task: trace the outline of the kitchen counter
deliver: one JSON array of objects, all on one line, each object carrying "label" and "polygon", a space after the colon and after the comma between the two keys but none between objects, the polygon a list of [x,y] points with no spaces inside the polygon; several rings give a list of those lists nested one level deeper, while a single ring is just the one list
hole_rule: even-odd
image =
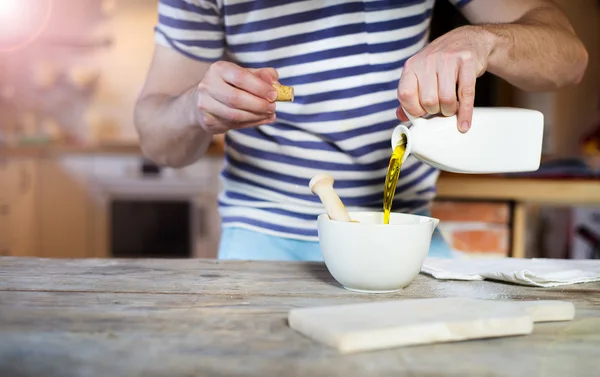
[{"label": "kitchen counter", "polygon": [[[407,289],[395,294],[367,295],[344,290],[334,281],[322,263],[251,262],[229,262],[193,259],[179,260],[48,259],[0,257],[0,375],[5,376],[230,376],[400,376],[596,376],[600,351],[600,284],[593,283],[550,289],[525,287],[486,281],[439,281],[421,274]],[[394,349],[347,355],[312,341],[287,327],[286,316],[291,308],[402,298],[448,297],[452,296],[509,300],[559,299],[574,302],[577,317],[571,322],[537,323],[532,335]]]},{"label": "kitchen counter", "polygon": [[521,258],[526,256],[527,206],[532,204],[539,205],[580,206],[600,206],[600,180],[594,179],[566,179],[507,177],[488,175],[468,175],[442,172],[438,181],[438,199],[450,199],[484,201],[492,200],[512,203],[511,224],[511,256]]},{"label": "kitchen counter", "polygon": [[[586,179],[566,179],[526,178],[506,177],[491,175],[472,175],[441,172],[438,182],[438,199],[485,201],[490,200],[508,202],[512,204],[511,218],[511,237],[510,256],[519,258],[526,257],[527,206],[531,204],[571,206],[580,205],[600,205],[600,180]],[[115,154],[142,155],[139,146],[134,143],[119,143],[80,147],[64,146],[38,146],[9,148],[0,146],[0,158],[50,158],[68,154],[80,154],[97,155]],[[222,138],[216,138],[207,151],[207,156],[219,158],[224,155],[224,142]]]},{"label": "kitchen counter", "polygon": [[442,172],[438,183],[438,197],[460,199],[485,200],[516,201],[537,204],[570,205],[600,204],[600,179],[575,179],[508,177],[489,175],[473,175]]},{"label": "kitchen counter", "polygon": [[[77,146],[73,145],[46,145],[42,144],[38,145],[6,146],[0,145],[0,158],[44,158],[59,157],[65,155],[104,155],[109,154],[132,155],[142,155],[139,144],[132,142],[124,142],[120,143],[105,143],[101,144]],[[222,156],[224,152],[223,145],[218,142],[213,142],[209,147],[207,151],[207,156]]]}]

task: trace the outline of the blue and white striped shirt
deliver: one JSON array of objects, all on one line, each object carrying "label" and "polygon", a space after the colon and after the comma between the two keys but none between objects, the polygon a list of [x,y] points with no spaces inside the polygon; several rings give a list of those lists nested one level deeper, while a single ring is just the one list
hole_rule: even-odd
[{"label": "blue and white striped shirt", "polygon": [[[434,0],[160,0],[156,41],[194,59],[209,62],[227,60],[247,68],[274,67],[278,71],[281,84],[295,87],[295,102],[277,104],[275,123],[255,128],[229,131],[226,136],[226,161],[222,172],[223,192],[218,196],[223,227],[236,226],[284,237],[317,241],[316,217],[325,211],[318,198],[309,192],[308,182],[317,173],[328,172],[334,177],[336,191],[349,210],[382,210],[384,180],[391,152],[390,140],[392,131],[399,123],[395,111],[398,106],[397,87],[404,62],[427,43]],[[403,167],[393,206],[394,211],[414,212],[426,209],[434,197],[438,171],[410,157]],[[448,0],[459,8],[471,0]]]}]

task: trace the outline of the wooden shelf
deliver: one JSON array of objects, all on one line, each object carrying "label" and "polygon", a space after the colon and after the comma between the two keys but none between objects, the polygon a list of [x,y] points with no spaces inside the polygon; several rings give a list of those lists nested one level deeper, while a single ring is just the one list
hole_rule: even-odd
[{"label": "wooden shelf", "polygon": [[571,206],[582,205],[600,207],[600,179],[583,179],[517,178],[483,175],[466,175],[446,173],[441,173],[438,182],[438,199],[479,200],[496,200],[507,201],[513,204],[511,227],[511,257],[521,258],[526,257],[527,205],[532,204]]},{"label": "wooden shelf", "polygon": [[589,204],[600,204],[600,180],[587,179],[518,178],[484,175],[468,175],[449,173],[441,173],[437,186],[439,198],[471,199],[475,200],[497,200],[514,201],[543,204],[562,204],[566,205]]}]

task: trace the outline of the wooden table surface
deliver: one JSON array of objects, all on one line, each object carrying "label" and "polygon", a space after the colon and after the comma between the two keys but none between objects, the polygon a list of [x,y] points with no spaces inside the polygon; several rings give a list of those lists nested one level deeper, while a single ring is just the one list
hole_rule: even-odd
[{"label": "wooden table surface", "polygon": [[[222,262],[195,259],[179,260],[67,260],[0,257],[0,376],[287,376],[470,376],[597,376],[600,363],[600,284],[583,284],[551,289],[534,288],[484,281],[440,281],[421,275],[401,293],[382,295],[358,294],[339,288],[322,263],[246,262]],[[403,348],[341,356],[334,350],[313,342],[289,328],[285,321],[290,308],[403,298],[446,297],[450,296],[519,300],[554,299],[569,300],[576,305],[576,319],[570,322],[536,324],[533,335]]]}]

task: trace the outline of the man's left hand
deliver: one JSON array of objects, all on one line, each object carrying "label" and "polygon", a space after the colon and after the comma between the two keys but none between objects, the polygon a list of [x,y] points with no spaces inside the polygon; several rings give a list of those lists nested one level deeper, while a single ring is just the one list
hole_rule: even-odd
[{"label": "man's left hand", "polygon": [[461,132],[467,132],[470,128],[474,104],[475,88],[476,79],[484,73],[487,67],[488,57],[492,49],[492,43],[487,32],[475,26],[462,26],[438,38],[432,42],[406,61],[398,86],[398,97],[401,105],[397,110],[397,116],[401,121],[409,120],[403,110],[415,117],[419,117],[429,114],[441,114],[445,116],[451,116],[457,113],[457,126]]}]

